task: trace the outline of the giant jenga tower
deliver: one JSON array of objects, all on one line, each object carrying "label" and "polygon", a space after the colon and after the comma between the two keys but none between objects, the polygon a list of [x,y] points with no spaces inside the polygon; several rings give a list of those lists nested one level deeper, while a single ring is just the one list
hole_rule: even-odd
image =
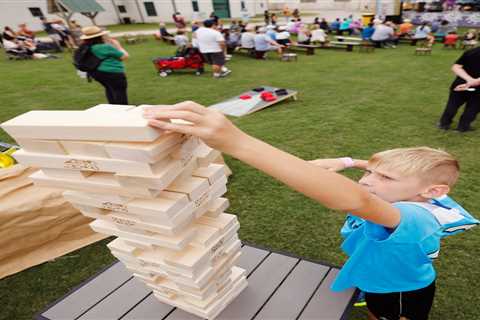
[{"label": "giant jenga tower", "polygon": [[99,105],[84,111],[30,111],[2,124],[2,128],[13,137],[22,148],[13,155],[19,163],[42,169],[30,177],[37,185],[65,189],[64,196],[87,217],[95,218],[91,225],[96,232],[117,236],[115,240],[108,244],[111,251],[136,277],[150,287],[159,300],[204,318],[215,318],[247,285],[245,270],[234,266],[240,255],[241,244],[237,235],[239,224],[235,215],[223,212],[229,205],[228,199],[221,197],[225,194],[227,179],[224,165],[212,163],[220,154],[197,139],[176,133],[163,133],[148,126],[143,116],[143,107]]}]

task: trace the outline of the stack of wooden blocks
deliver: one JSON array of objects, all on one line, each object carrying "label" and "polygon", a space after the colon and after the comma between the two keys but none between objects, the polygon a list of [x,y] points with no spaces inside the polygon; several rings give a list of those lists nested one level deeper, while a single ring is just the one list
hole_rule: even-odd
[{"label": "stack of wooden blocks", "polygon": [[86,216],[94,218],[91,226],[96,232],[117,236],[108,246],[113,254],[140,280],[150,287],[159,300],[204,318],[215,318],[247,285],[245,271],[235,265],[241,253],[241,245],[237,233],[239,226],[236,216],[224,212],[229,205],[228,199],[222,197],[226,192],[227,179],[224,165],[212,163],[221,154],[196,138],[174,133],[163,133],[148,126],[147,120],[143,118],[143,107],[99,105],[84,111],[30,111],[2,124],[2,128],[13,137],[22,148],[13,155],[19,163],[42,169],[31,176],[36,185],[67,189],[63,195]]}]

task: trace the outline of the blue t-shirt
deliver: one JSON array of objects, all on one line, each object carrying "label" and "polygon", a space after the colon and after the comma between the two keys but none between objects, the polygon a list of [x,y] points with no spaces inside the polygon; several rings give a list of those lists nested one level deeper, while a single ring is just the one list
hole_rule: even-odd
[{"label": "blue t-shirt", "polygon": [[370,39],[373,34],[375,30],[373,27],[365,27],[362,31],[362,39],[366,40]]},{"label": "blue t-shirt", "polygon": [[271,47],[270,43],[271,39],[265,34],[258,34],[254,36],[255,49],[258,51],[267,51],[271,49]]},{"label": "blue t-shirt", "polygon": [[339,291],[349,288],[356,287],[366,292],[379,293],[385,293],[416,290],[427,286],[436,279],[436,273],[431,260],[437,257],[440,249],[440,241],[443,237],[461,232],[480,223],[451,198],[445,196],[434,200],[430,203],[404,202],[395,203],[394,206],[400,210],[401,216],[400,224],[393,230],[357,217],[349,215],[340,233],[346,238],[341,247],[349,257],[332,285],[332,290]]}]

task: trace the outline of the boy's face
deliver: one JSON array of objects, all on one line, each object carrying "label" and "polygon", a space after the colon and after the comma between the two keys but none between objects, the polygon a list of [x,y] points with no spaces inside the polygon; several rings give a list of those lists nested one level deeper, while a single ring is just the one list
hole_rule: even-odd
[{"label": "boy's face", "polygon": [[360,179],[359,183],[371,193],[390,203],[401,201],[425,201],[425,198],[420,195],[429,187],[425,185],[426,184],[421,182],[420,178],[415,176],[405,176],[391,170],[388,170],[369,165],[366,170],[364,176]]}]

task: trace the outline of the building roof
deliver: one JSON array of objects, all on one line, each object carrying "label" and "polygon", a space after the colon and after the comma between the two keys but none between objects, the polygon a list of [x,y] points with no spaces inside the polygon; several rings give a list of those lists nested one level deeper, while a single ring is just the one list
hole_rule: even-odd
[{"label": "building roof", "polygon": [[[98,3],[94,0],[58,0],[61,6],[62,6],[71,12],[85,13],[90,12],[96,12],[105,11],[105,9]],[[58,12],[55,5],[54,0],[48,0],[48,4],[49,10],[53,8],[52,12]]]}]

